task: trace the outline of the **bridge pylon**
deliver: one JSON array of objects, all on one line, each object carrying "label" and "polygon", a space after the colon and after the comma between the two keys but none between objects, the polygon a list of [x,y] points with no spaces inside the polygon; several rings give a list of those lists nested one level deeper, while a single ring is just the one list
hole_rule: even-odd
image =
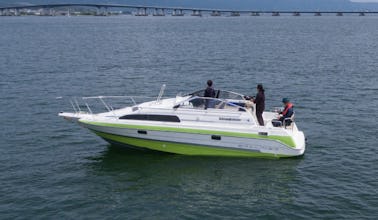
[{"label": "bridge pylon", "polygon": [[175,16],[184,16],[184,13],[182,9],[173,9],[172,14],[170,15]]},{"label": "bridge pylon", "polygon": [[108,11],[108,7],[97,6],[96,9],[95,16],[105,16],[109,15]]},{"label": "bridge pylon", "polygon": [[199,10],[192,10],[192,12],[191,16],[196,16],[201,17],[202,15],[201,11]]},{"label": "bridge pylon", "polygon": [[221,13],[218,11],[212,11],[211,16],[221,16]]},{"label": "bridge pylon", "polygon": [[162,8],[162,9],[155,8],[154,11],[153,16],[165,16],[165,9]]},{"label": "bridge pylon", "polygon": [[234,12],[231,12],[230,16],[235,17],[236,17],[240,16],[240,12],[236,11],[232,11]]},{"label": "bridge pylon", "polygon": [[148,8],[138,8],[136,13],[135,16],[148,16],[147,9]]}]

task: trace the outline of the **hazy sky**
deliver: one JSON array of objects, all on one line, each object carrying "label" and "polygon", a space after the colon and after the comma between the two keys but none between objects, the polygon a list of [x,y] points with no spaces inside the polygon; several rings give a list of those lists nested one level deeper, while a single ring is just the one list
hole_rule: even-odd
[{"label": "hazy sky", "polygon": [[352,2],[377,2],[378,4],[378,0],[349,0]]}]

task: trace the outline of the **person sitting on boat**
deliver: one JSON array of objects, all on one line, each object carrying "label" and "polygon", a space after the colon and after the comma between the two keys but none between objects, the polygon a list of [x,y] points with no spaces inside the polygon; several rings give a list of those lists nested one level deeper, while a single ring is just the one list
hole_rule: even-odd
[{"label": "person sitting on boat", "polygon": [[[213,84],[212,80],[208,80],[207,83],[207,88],[206,88],[204,93],[204,97],[213,98],[215,97],[215,91],[212,86],[213,86]],[[205,99],[205,109],[209,108],[213,108],[215,107],[215,103],[214,100],[210,99]]]},{"label": "person sitting on boat", "polygon": [[[286,119],[291,118],[294,113],[293,107],[294,107],[293,105],[288,98],[283,98],[282,101],[284,104],[284,109],[283,111],[278,114],[280,114],[280,118],[277,120],[281,121],[282,125],[285,120]],[[292,124],[291,123],[291,120],[286,120],[285,124],[288,125]]]}]

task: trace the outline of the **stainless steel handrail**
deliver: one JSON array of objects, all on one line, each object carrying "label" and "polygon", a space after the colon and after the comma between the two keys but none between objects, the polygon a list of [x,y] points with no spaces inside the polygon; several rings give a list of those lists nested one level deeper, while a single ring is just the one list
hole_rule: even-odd
[{"label": "stainless steel handrail", "polygon": [[84,100],[95,99],[99,99],[102,104],[104,105],[108,112],[113,112],[114,116],[116,116],[114,113],[114,108],[106,102],[105,101],[104,99],[117,98],[126,98],[130,99],[133,104],[133,105],[137,105],[137,103],[135,100],[136,98],[140,98],[151,99],[152,102],[154,98],[155,97],[141,96],[90,96],[86,97],[82,97],[80,98],[74,97],[69,100],[69,101],[75,113],[79,113],[83,111],[82,110],[80,107],[78,99],[82,99],[87,109],[90,114],[93,114],[93,112],[89,104],[85,101]]},{"label": "stainless steel handrail", "polygon": [[[223,99],[208,97],[203,97],[195,96],[188,99],[184,100],[180,102],[175,105],[176,108],[183,104],[184,103],[192,101],[190,100],[200,99],[207,100],[211,100],[218,101],[223,103],[228,104],[233,107],[242,109],[246,111],[248,110],[247,108],[234,104],[231,99]],[[234,100],[237,101],[245,101],[243,100]]]}]

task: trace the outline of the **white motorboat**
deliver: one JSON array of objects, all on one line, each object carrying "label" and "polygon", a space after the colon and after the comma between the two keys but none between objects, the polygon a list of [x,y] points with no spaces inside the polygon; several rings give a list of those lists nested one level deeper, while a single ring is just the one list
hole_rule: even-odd
[{"label": "white motorboat", "polygon": [[[58,114],[68,120],[77,122],[84,127],[92,131],[102,138],[111,143],[165,152],[187,155],[222,156],[255,157],[272,158],[291,157],[303,155],[305,151],[305,137],[303,132],[298,130],[294,118],[290,119],[290,124],[274,127],[271,121],[277,118],[278,112],[263,112],[265,126],[259,126],[256,119],[254,105],[246,99],[244,95],[229,91],[217,90],[215,98],[203,97],[204,89],[187,95],[178,95],[172,98],[162,98],[165,86],[163,87],[157,99],[137,104],[131,96],[113,96],[83,97],[81,101],[85,103],[86,111],[82,111],[77,100],[71,102],[75,112],[62,112]],[[115,109],[104,100],[108,98],[125,98],[131,100],[133,104],[129,106]],[[86,101],[98,98],[108,111],[100,113],[94,113]]]}]

